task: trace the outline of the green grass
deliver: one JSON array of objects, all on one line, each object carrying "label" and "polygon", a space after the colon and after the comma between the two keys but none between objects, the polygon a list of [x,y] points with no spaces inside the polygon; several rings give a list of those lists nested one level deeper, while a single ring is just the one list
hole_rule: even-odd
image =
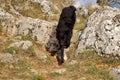
[{"label": "green grass", "polygon": [[85,28],[86,23],[87,19],[80,15],[80,16],[77,17],[80,18],[80,22],[76,22],[75,25],[74,29],[77,30],[81,30]]},{"label": "green grass", "polygon": [[52,72],[51,75],[53,77],[57,77],[61,75],[62,74],[60,74],[56,72]]},{"label": "green grass", "polygon": [[112,57],[112,56],[108,58],[104,57],[102,59],[102,63],[108,64],[109,66],[116,67],[114,66],[120,65],[120,59],[118,58]]},{"label": "green grass", "polygon": [[5,64],[6,63],[0,62],[0,69],[3,68],[4,68]]},{"label": "green grass", "polygon": [[[114,59],[116,58],[110,57],[108,58],[99,56],[96,52],[92,51],[85,51],[82,53],[78,54],[77,58],[76,56],[75,59],[76,60],[79,62],[73,65],[64,65],[67,67],[67,71],[65,76],[67,76],[74,80],[79,78],[84,77],[87,79],[85,80],[97,80],[95,79],[100,80],[98,79],[103,80],[113,80],[113,79],[109,74],[110,69],[114,68],[112,67],[118,67],[116,66],[120,65],[120,60],[118,59]],[[73,76],[68,76],[71,75]]]},{"label": "green grass", "polygon": [[[44,14],[41,10],[41,5],[39,3],[31,2],[29,0],[28,5],[27,7],[29,8],[26,8],[25,3],[25,1],[21,0],[14,0],[12,3],[13,6],[19,6],[19,8],[18,12],[24,16],[35,18],[44,19],[44,21],[46,17],[42,15],[44,15]],[[23,1],[23,2],[22,3],[22,1]]]},{"label": "green grass", "polygon": [[[6,54],[6,52],[13,53],[14,50],[16,50],[16,48],[9,48],[7,47],[11,44],[10,43],[14,42],[11,40],[7,40],[4,44],[0,46],[0,50],[1,52],[5,52]],[[2,38],[0,41],[2,42]]]},{"label": "green grass", "polygon": [[[70,63],[66,61],[62,66],[63,67],[67,69],[65,73],[61,74],[55,72],[51,73],[47,73],[50,75],[45,74],[49,78],[51,78],[52,75],[52,78],[63,77],[61,76],[67,77],[72,80],[76,80],[82,77],[85,77],[86,79],[87,80],[113,80],[111,76],[109,76],[109,70],[113,67],[120,65],[120,60],[113,57],[109,57],[109,58],[99,56],[98,54],[93,51],[85,51],[74,58],[78,63],[71,65],[67,64]],[[29,35],[23,36],[25,35],[16,35],[22,37],[22,40],[28,40],[33,41],[33,44],[35,44],[31,47],[26,51],[25,51],[20,48],[12,48],[14,47],[8,48],[7,49],[8,45],[13,41],[9,40],[2,46],[0,46],[0,52],[6,52],[13,53],[14,51],[19,54],[15,54],[14,57],[17,57],[21,59],[15,64],[13,64],[14,68],[13,69],[9,69],[9,64],[5,64],[0,62],[0,68],[2,71],[7,70],[6,75],[24,80],[30,79],[35,80],[45,80],[45,78],[43,75],[39,74],[31,74],[30,70],[27,67],[32,68],[39,71],[40,70],[48,70],[44,68],[46,68],[49,67],[51,71],[55,69],[56,68],[54,63],[51,58],[51,57],[48,56],[47,61],[46,63],[43,63],[42,60],[38,59],[37,58],[34,52],[34,50],[33,46],[37,45],[37,48],[38,46],[41,51],[42,49],[42,45],[40,44],[34,43],[34,41]],[[17,11],[24,16],[35,18],[39,18],[42,19],[47,20],[47,13],[46,16],[42,16],[45,15],[42,13],[40,4],[31,2],[28,3],[29,8],[27,10],[24,2],[28,0],[11,0],[11,2],[12,6],[15,7],[16,5],[20,7],[21,8]],[[87,19],[80,15],[77,15],[77,18],[80,18],[80,22],[76,22],[74,29],[77,30],[81,30],[85,28],[86,22]],[[10,8],[9,5],[6,4],[4,8],[5,10],[9,12]],[[57,2],[64,2],[64,0],[50,0],[56,3]],[[61,3],[57,6],[60,8],[61,11],[63,7]],[[89,14],[92,14],[95,10],[93,9],[92,8],[89,12]],[[66,52],[69,54],[75,49],[70,49],[70,51]],[[53,7],[52,10],[56,13],[54,14],[59,14],[59,12],[55,11]],[[0,4],[1,3],[7,2],[4,0],[0,0]],[[0,24],[0,33],[2,29],[1,21]],[[0,40],[1,42],[3,41],[1,40]],[[5,67],[6,65],[7,67],[7,68]],[[4,74],[3,77],[5,76]],[[22,60],[21,58],[22,56]],[[52,64],[52,68],[51,66]],[[58,80],[57,78],[56,80]],[[119,19],[119,16],[118,17]],[[10,73],[7,73],[8,72]]]},{"label": "green grass", "polygon": [[16,52],[17,50],[17,48],[11,47],[12,48],[7,48],[3,49],[4,54],[5,53],[9,53],[13,54],[15,50]]},{"label": "green grass", "polygon": [[[10,7],[9,4],[11,4],[12,5],[15,10],[16,8],[15,9],[16,5],[18,7],[17,11],[24,16],[29,17],[43,19],[45,20],[45,16],[43,16],[44,14],[41,10],[41,5],[38,3],[34,3],[30,1],[26,0],[10,0],[4,1],[6,0],[0,0],[0,4],[5,4],[5,6],[0,6],[4,8],[2,9],[5,9],[5,11],[10,12],[8,13],[13,14],[14,17],[16,15],[14,14],[10,11]],[[28,1],[28,5],[26,6],[27,1]]]},{"label": "green grass", "polygon": [[89,67],[87,71],[85,73],[87,77],[85,78],[90,79],[91,77],[91,80],[93,79],[93,80],[97,79],[106,80],[113,80],[113,78],[109,75],[109,71],[103,68],[101,68],[99,69],[94,66],[90,67],[92,68]]},{"label": "green grass", "polygon": [[79,55],[81,56],[79,57],[81,61],[82,60],[84,62],[83,65],[84,66],[88,69],[85,71],[85,75],[86,73],[88,75],[88,79],[92,77],[93,79],[93,80],[97,79],[108,80],[113,80],[113,79],[109,74],[109,68],[113,67],[114,65],[114,67],[118,65],[119,63],[120,65],[120,61],[116,59],[111,57],[109,58],[104,57],[104,58],[100,56],[96,53],[93,51],[89,51],[85,52]]},{"label": "green grass", "polygon": [[39,75],[35,74],[37,75],[33,75],[32,80],[45,80],[44,76],[43,75]]}]

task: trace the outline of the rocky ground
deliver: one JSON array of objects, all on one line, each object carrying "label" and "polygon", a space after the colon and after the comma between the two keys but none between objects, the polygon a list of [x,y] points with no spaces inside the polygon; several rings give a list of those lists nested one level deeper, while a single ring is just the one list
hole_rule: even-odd
[{"label": "rocky ground", "polygon": [[[108,7],[98,7],[92,6],[91,8],[87,9],[84,7],[76,12],[77,16],[77,18],[75,26],[73,32],[73,36],[71,42],[70,48],[66,49],[65,52],[65,62],[63,65],[59,66],[57,62],[56,57],[50,56],[50,55],[49,51],[55,47],[54,45],[55,35],[55,30],[60,13],[62,8],[72,3],[74,1],[70,0],[10,0],[4,1],[6,0],[0,0],[0,80],[119,80],[120,76],[120,72],[119,47],[119,32],[120,23],[119,18],[120,10]],[[46,47],[49,47],[48,51],[47,52]],[[51,45],[47,45],[50,41]]]}]

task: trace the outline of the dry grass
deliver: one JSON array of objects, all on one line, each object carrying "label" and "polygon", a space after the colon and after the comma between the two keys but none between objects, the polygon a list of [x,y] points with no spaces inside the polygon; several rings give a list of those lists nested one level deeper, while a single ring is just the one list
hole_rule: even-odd
[{"label": "dry grass", "polygon": [[85,28],[87,19],[83,18],[85,17],[80,16],[79,19],[80,17],[80,22],[76,22],[74,28],[76,30],[83,30]]},{"label": "dry grass", "polygon": [[109,74],[109,72],[112,67],[116,67],[120,65],[120,61],[118,59],[112,58],[105,58],[101,57],[96,53],[92,51],[85,51],[85,52],[78,55],[78,56],[74,59],[78,61],[78,63],[74,65],[69,65],[65,66],[67,67],[67,73],[63,75],[65,76],[65,75],[70,78],[70,79],[75,80],[82,78],[86,77],[84,78],[87,78],[84,80],[97,80],[95,79],[100,80],[98,79],[103,80],[113,80],[113,79]]},{"label": "dry grass", "polygon": [[[111,58],[107,58],[99,56],[98,54],[93,51],[85,51],[85,52],[78,55],[77,57],[71,58],[67,61],[65,61],[65,62],[62,66],[58,66],[57,63],[56,59],[55,57],[51,57],[50,54],[49,54],[43,50],[42,51],[41,45],[34,44],[33,48],[32,46],[28,51],[25,51],[21,49],[12,49],[12,48],[7,52],[14,50],[18,53],[14,54],[14,58],[18,58],[20,60],[17,63],[11,64],[4,63],[0,62],[0,68],[1,70],[0,79],[11,79],[15,78],[16,79],[20,79],[25,80],[23,79],[32,80],[58,80],[62,78],[64,79],[62,80],[70,80],[68,79],[76,80],[81,78],[85,78],[87,80],[94,80],[98,79],[103,80],[113,80],[113,79],[110,75],[109,77],[109,72],[111,68],[116,67],[120,65],[120,63],[119,59],[116,59],[112,57]],[[43,51],[47,56],[47,61],[45,62],[41,59],[38,58],[35,53],[36,46],[38,51],[39,52]],[[67,70],[64,73],[60,74],[55,72],[51,73],[52,71],[58,69],[62,69],[60,68],[64,68]],[[70,65],[68,61],[75,60],[79,63],[73,64],[75,65]],[[73,49],[70,49],[70,50],[67,55],[70,55]],[[3,47],[11,42],[9,40],[8,42],[4,44],[6,45],[2,45]],[[30,72],[32,71],[30,70],[36,70],[34,71]],[[5,49],[4,47],[3,49]],[[1,50],[0,52],[2,52]]]},{"label": "dry grass", "polygon": [[[71,58],[62,65],[60,66],[58,66],[57,62],[55,57],[51,57],[49,53],[45,51],[41,48],[41,45],[35,44],[30,48],[29,47],[28,51],[25,51],[20,48],[7,48],[7,47],[11,42],[10,38],[2,35],[2,37],[0,33],[0,53],[8,52],[12,54],[14,50],[15,51],[18,53],[14,54],[14,58],[18,58],[20,60],[16,63],[10,64],[4,63],[0,61],[0,80],[7,80],[11,79],[16,80],[20,79],[23,80],[61,80],[75,80],[83,78],[85,78],[85,80],[112,80],[114,79],[110,76],[109,75],[109,70],[114,67],[116,67],[120,65],[120,60],[113,58],[114,57],[109,58],[101,57],[96,53],[93,51],[85,51],[85,52],[80,54],[76,57],[75,58]],[[35,3],[28,3],[28,5],[31,8],[25,9],[24,2],[27,0],[0,0],[0,3],[9,3],[15,7],[15,5],[19,6],[20,7],[18,11],[23,15],[26,16],[34,18],[46,19],[42,12],[41,12],[39,4]],[[79,30],[84,29],[86,21],[87,20],[83,17],[81,16],[77,16],[81,19],[80,23],[76,23],[74,29]],[[39,52],[43,51],[47,56],[47,60],[45,62],[41,59],[38,58],[35,53],[36,45],[37,47]],[[58,6],[61,10],[63,7],[62,3],[66,0],[50,0],[54,3],[52,4],[61,3]],[[60,74],[55,72],[53,73],[50,72],[57,69],[62,69],[60,68],[65,68],[66,70],[64,73]],[[26,36],[18,35],[23,37],[21,38],[24,40],[30,40],[32,41],[30,37],[28,36]],[[78,63],[71,65],[68,62],[72,60],[76,60]],[[71,56],[71,52],[75,49],[71,48],[66,55]],[[7,5],[3,8],[5,8],[5,10],[9,12],[9,6]],[[7,39],[6,43],[5,41],[4,43],[3,39]],[[95,11],[93,10],[91,10],[90,14]],[[57,11],[56,13],[58,13]],[[31,71],[32,70],[34,71]]]},{"label": "dry grass", "polygon": [[96,7],[92,8],[91,5],[89,8],[88,6],[89,14],[90,15],[94,12],[98,10],[98,8]]}]

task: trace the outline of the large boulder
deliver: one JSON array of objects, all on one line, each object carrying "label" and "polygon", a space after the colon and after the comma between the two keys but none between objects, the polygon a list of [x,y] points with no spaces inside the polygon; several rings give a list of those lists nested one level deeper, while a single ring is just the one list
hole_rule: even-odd
[{"label": "large boulder", "polygon": [[106,6],[102,8],[92,14],[89,18],[87,22],[86,27],[83,31],[80,31],[79,36],[79,42],[78,47],[76,51],[76,53],[80,53],[87,49],[92,49],[98,52],[99,53],[106,54],[106,55],[110,54],[116,56],[120,56],[120,34],[119,36],[120,32],[120,10],[115,8],[111,8],[111,7]]},{"label": "large boulder", "polygon": [[5,11],[4,9],[0,8],[0,21],[2,26],[2,30],[4,34],[5,33],[12,35],[16,35],[21,34],[26,36],[26,35],[31,37],[31,38],[39,43],[46,44],[48,41],[52,32],[53,28],[55,27],[56,23],[53,23],[46,21],[38,19],[34,19],[29,17],[25,17],[21,15],[16,14],[17,16],[17,17]]}]

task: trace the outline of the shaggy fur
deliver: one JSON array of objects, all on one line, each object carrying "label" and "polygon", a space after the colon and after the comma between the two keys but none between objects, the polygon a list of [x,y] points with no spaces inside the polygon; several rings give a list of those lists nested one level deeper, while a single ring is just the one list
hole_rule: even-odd
[{"label": "shaggy fur", "polygon": [[58,41],[59,45],[59,48],[57,54],[57,59],[59,64],[62,64],[64,61],[64,48],[68,48],[70,45],[70,41],[72,36],[73,28],[75,23],[76,17],[76,13],[75,15],[76,8],[73,6],[68,6],[70,7],[65,7],[62,11],[62,13],[61,13],[58,25],[56,29],[56,37]]}]

